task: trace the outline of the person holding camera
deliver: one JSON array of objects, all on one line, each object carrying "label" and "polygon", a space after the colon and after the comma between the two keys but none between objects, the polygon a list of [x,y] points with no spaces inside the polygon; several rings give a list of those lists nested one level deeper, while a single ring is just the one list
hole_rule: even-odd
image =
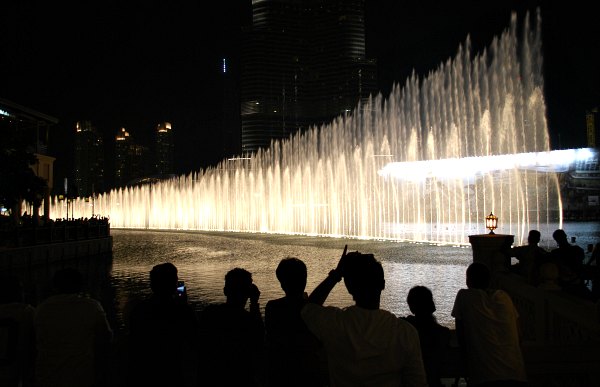
[{"label": "person holding camera", "polygon": [[[261,293],[252,280],[252,274],[243,268],[235,268],[226,273],[225,280],[224,293],[226,297],[226,303],[208,305],[202,312],[200,318],[202,351],[201,356],[202,373],[206,385],[233,386],[258,386],[258,379],[262,376],[256,371],[262,367],[258,360],[263,357],[264,337],[264,325],[260,311],[260,306],[258,302]],[[249,310],[245,310],[248,300],[250,301]]]},{"label": "person holding camera", "polygon": [[132,307],[129,320],[130,357],[129,362],[129,386],[193,386],[197,385],[198,367],[198,328],[196,314],[187,302],[185,294],[178,292],[178,287],[181,283],[178,279],[177,268],[171,263],[167,262],[154,266],[150,272],[150,286],[153,294],[147,299]]},{"label": "person holding camera", "polygon": [[[380,309],[381,293],[385,286],[383,267],[372,254],[347,253],[345,249],[337,266],[315,289],[309,297],[309,302],[302,309],[302,317],[309,329],[324,345],[327,356],[331,386],[389,386],[393,385],[412,386],[427,386],[427,381],[422,359],[418,332],[411,324],[388,311]],[[341,309],[330,306],[326,307],[322,306],[333,287],[343,279],[348,292],[354,297],[355,305]]]}]

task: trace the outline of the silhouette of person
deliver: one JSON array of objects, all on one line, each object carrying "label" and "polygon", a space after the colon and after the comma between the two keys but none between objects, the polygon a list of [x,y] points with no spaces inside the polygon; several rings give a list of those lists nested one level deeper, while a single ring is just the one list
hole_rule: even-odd
[{"label": "silhouette of person", "polygon": [[276,271],[276,275],[286,296],[270,301],[266,304],[265,315],[266,341],[268,350],[269,370],[269,386],[289,387],[296,386],[323,386],[326,381],[320,370],[321,359],[320,355],[321,345],[317,338],[309,331],[301,317],[300,313],[304,305],[308,302],[305,292],[307,277],[307,268],[303,261],[293,257],[289,257],[280,261]]},{"label": "silhouette of person", "polygon": [[519,342],[518,314],[509,295],[502,290],[489,289],[491,275],[487,266],[481,263],[476,262],[469,265],[466,272],[466,280],[468,289],[461,289],[457,294],[452,312],[456,325],[456,333],[467,364],[469,386],[516,386],[525,385],[527,381],[524,364]]},{"label": "silhouette of person", "polygon": [[577,245],[573,245],[568,242],[567,234],[561,229],[556,229],[553,234],[553,238],[558,243],[558,248],[554,249],[550,252],[550,261],[557,265],[559,270],[559,284],[564,291],[583,298],[591,298],[591,293],[584,283],[582,276],[583,263],[585,258],[585,253],[583,249]]},{"label": "silhouette of person", "polygon": [[[206,307],[201,314],[200,322],[202,335],[201,339],[204,346],[201,356],[204,375],[209,385],[230,386],[257,386],[257,381],[261,376],[259,370],[260,366],[259,359],[264,346],[264,326],[258,301],[260,296],[260,291],[253,282],[251,273],[241,268],[235,268],[226,273],[224,292],[227,302],[220,304],[213,304]],[[249,312],[244,308],[250,299]]]},{"label": "silhouette of person", "polygon": [[595,301],[600,299],[600,272],[599,268],[600,256],[600,243],[596,243],[592,251],[591,256],[589,260],[586,264],[587,266],[588,272],[591,278],[592,291],[592,297]]},{"label": "silhouette of person", "polygon": [[192,386],[196,384],[198,379],[198,325],[195,313],[186,300],[177,294],[178,275],[177,268],[170,262],[155,265],[150,272],[150,285],[152,293],[149,298],[133,306],[130,313],[129,322],[130,367],[129,384],[143,386]]},{"label": "silhouette of person", "polygon": [[24,302],[24,291],[22,282],[16,277],[11,275],[0,278],[0,350],[0,386],[12,387],[33,385],[33,370],[35,345],[34,340],[34,330],[33,325],[35,310],[31,305]]},{"label": "silhouette of person", "polygon": [[112,338],[112,331],[107,321],[105,313],[99,302],[83,294],[83,279],[81,273],[73,268],[65,268],[54,273],[53,282],[57,294],[48,298],[37,306],[34,321],[37,354],[35,371],[36,385],[41,387],[60,386],[82,386],[103,385],[106,372],[107,356],[110,342]]},{"label": "silhouette of person", "polygon": [[535,286],[539,283],[539,267],[545,262],[548,252],[544,249],[538,246],[541,238],[541,233],[537,230],[530,230],[528,236],[528,244],[524,246],[520,246],[511,248],[511,256],[516,258],[519,262],[515,265],[511,267],[512,271],[526,278],[529,283]]},{"label": "silhouette of person", "polygon": [[407,303],[413,315],[407,316],[406,320],[412,324],[418,331],[424,364],[427,376],[427,382],[430,387],[441,386],[441,368],[446,355],[450,340],[450,330],[446,327],[439,325],[433,313],[436,309],[431,290],[424,286],[416,286],[410,289],[407,298]]},{"label": "silhouette of person", "polygon": [[[385,286],[383,267],[372,254],[363,254],[356,252],[345,254],[345,249],[338,265],[315,289],[309,297],[309,301],[302,310],[302,316],[309,329],[324,345],[327,355],[331,386],[389,386],[393,385],[412,386],[426,386],[426,377],[421,354],[418,332],[411,324],[387,311],[380,309],[381,292]],[[355,305],[342,309],[330,306],[326,307],[322,306],[330,292],[342,278],[348,291],[353,297]]]}]

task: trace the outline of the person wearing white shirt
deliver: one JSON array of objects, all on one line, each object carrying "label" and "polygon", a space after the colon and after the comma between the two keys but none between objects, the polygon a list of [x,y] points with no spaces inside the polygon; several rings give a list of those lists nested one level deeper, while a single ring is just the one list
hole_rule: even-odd
[{"label": "person wearing white shirt", "polygon": [[[337,266],[309,296],[309,301],[301,311],[302,317],[310,331],[323,343],[327,355],[331,387],[349,386],[371,386],[375,387],[394,386],[427,386],[426,376],[423,364],[418,333],[412,325],[388,311],[380,309],[380,295],[385,286],[383,266],[371,254],[349,253],[344,252]],[[336,307],[323,307],[322,305],[333,288],[343,278],[348,291],[353,297],[355,305],[341,309]]]},{"label": "person wearing white shirt", "polygon": [[526,384],[527,380],[519,339],[518,314],[509,295],[502,290],[489,288],[490,280],[490,272],[487,266],[481,263],[475,262],[469,266],[466,273],[467,289],[461,289],[457,294],[452,313],[455,318],[457,335],[461,349],[466,360],[469,386],[521,386]]}]

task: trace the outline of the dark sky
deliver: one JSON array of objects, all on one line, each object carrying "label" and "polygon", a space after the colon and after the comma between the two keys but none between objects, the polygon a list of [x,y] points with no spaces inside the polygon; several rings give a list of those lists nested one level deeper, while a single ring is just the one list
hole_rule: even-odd
[{"label": "dark sky", "polygon": [[[0,17],[0,65],[3,77],[0,88],[1,97],[58,118],[60,122],[52,141],[58,171],[70,169],[74,123],[78,120],[90,119],[104,134],[108,146],[121,126],[127,128],[137,142],[148,142],[158,122],[169,121],[173,123],[177,152],[177,172],[186,172],[208,166],[220,160],[220,137],[210,126],[221,104],[220,75],[221,61],[224,56],[233,58],[233,66],[241,43],[240,26],[250,20],[250,0],[222,0],[218,1],[155,1],[38,2],[16,1],[4,4]],[[511,10],[517,11],[520,18],[540,6],[542,14],[545,87],[549,124],[554,147],[585,146],[585,110],[600,105],[599,25],[597,16],[582,2],[518,1],[454,1],[450,2],[367,0],[366,19],[367,56],[378,60],[379,88],[387,93],[393,82],[403,82],[413,69],[422,76],[453,55],[469,33],[476,51],[484,48],[509,25]]]}]

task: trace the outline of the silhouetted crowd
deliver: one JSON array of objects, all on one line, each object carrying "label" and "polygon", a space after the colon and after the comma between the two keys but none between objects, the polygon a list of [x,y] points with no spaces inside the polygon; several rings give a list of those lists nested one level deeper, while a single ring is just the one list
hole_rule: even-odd
[{"label": "silhouetted crowd", "polygon": [[600,253],[600,243],[588,246],[589,258],[586,259],[586,253],[582,247],[569,243],[565,230],[557,229],[552,235],[558,247],[550,251],[545,250],[538,245],[542,234],[536,230],[531,230],[528,235],[528,245],[506,249],[503,253],[507,258],[514,257],[518,260],[518,264],[510,266],[511,271],[521,276],[530,285],[543,289],[561,291],[577,297],[593,301],[600,299],[600,286],[598,282],[598,268],[597,264]]},{"label": "silhouetted crowd", "polygon": [[[23,288],[18,278],[7,276],[0,281],[0,349],[0,385],[49,387],[122,385],[127,386],[425,386],[442,386],[442,377],[448,377],[447,366],[455,361],[453,375],[464,377],[470,386],[527,386],[526,371],[521,351],[518,313],[508,293],[490,287],[492,276],[489,266],[476,262],[469,265],[466,272],[466,287],[457,293],[452,312],[456,327],[455,332],[438,324],[434,315],[436,308],[431,290],[424,285],[411,288],[406,300],[412,315],[403,318],[380,308],[381,293],[385,287],[384,266],[371,254],[347,252],[345,248],[338,263],[310,294],[306,294],[307,268],[303,261],[294,257],[282,258],[275,273],[286,296],[266,302],[264,320],[260,310],[260,291],[254,283],[250,272],[242,268],[234,268],[225,274],[224,289],[225,303],[211,304],[197,314],[188,302],[186,289],[174,265],[167,262],[154,266],[150,272],[151,295],[127,307],[127,340],[122,372],[118,381],[110,380],[112,330],[100,303],[82,293],[84,281],[79,270],[68,268],[56,271],[53,282],[56,293],[34,308],[23,302]],[[527,246],[509,248],[501,252],[505,258],[516,257],[520,263],[509,268],[533,286],[551,290],[561,289],[581,297],[583,285],[592,294],[580,274],[585,254],[581,248],[568,243],[565,231],[557,230],[553,235],[559,247],[549,253],[537,246],[541,234],[532,229]],[[355,304],[344,308],[324,305],[331,291],[342,281]],[[598,243],[587,263],[597,263]],[[453,337],[458,341],[454,353],[451,344]]]}]

